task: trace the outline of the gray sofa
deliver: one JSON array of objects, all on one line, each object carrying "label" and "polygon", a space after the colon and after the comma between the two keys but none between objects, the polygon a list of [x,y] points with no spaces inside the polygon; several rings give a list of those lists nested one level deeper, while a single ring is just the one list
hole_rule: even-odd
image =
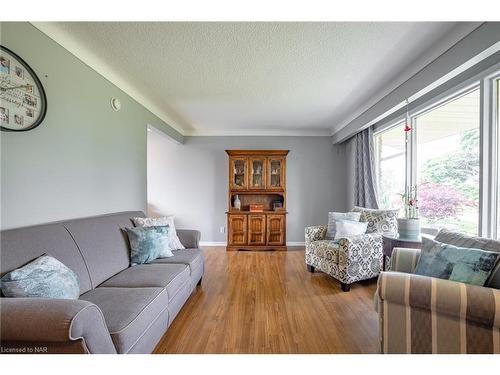
[{"label": "gray sofa", "polygon": [[30,298],[0,298],[0,340],[1,352],[52,353],[151,353],[190,295],[201,282],[204,271],[204,260],[199,247],[200,232],[192,230],[177,230],[178,235],[186,250],[174,251],[174,257],[154,260],[152,263],[130,267],[130,253],[127,237],[122,228],[133,226],[131,217],[144,216],[143,212],[124,212],[113,214],[40,225],[1,232],[0,265],[1,276],[47,252],[73,270],[78,275],[81,297],[77,300]]}]

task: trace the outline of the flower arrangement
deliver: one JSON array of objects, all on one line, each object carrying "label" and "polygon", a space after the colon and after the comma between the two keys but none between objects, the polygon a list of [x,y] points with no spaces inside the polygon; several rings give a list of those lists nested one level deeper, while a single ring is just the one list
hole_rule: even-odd
[{"label": "flower arrangement", "polygon": [[409,186],[405,194],[401,194],[404,205],[404,218],[397,218],[398,226],[398,232],[400,237],[409,238],[419,238],[421,230],[420,226],[419,211],[417,195],[417,186]]},{"label": "flower arrangement", "polygon": [[404,217],[407,219],[419,219],[419,211],[417,195],[417,186],[415,185],[413,186],[408,186],[405,194],[401,194],[403,202],[404,210]]}]

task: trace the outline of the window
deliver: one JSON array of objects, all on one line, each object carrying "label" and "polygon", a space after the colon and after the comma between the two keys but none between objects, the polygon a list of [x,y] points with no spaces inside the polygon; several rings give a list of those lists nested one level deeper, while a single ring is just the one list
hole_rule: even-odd
[{"label": "window", "polygon": [[379,208],[399,208],[402,204],[401,194],[405,192],[405,138],[403,128],[403,122],[385,131],[376,134],[374,138],[375,144],[375,160],[378,198]]},{"label": "window", "polygon": [[497,142],[496,148],[497,156],[496,154],[497,166],[497,219],[496,217],[497,223],[497,227],[496,236],[500,241],[500,78],[497,78],[495,87],[496,91],[495,93],[496,95],[496,120]]},{"label": "window", "polygon": [[423,227],[438,228],[445,228],[459,231],[474,235],[478,235],[479,212],[480,138],[480,92],[478,88],[470,92],[416,117],[415,121],[416,141],[416,176],[419,204],[419,212]]},{"label": "window", "polygon": [[455,89],[443,91],[426,103],[409,105],[409,119],[413,130],[407,133],[408,141],[405,148],[404,116],[407,108],[403,108],[392,117],[391,123],[380,123],[375,125],[375,171],[377,182],[378,201],[380,208],[402,208],[401,195],[408,186],[417,186],[418,206],[423,232],[436,233],[438,228],[443,228],[500,240],[500,78],[499,63],[477,75],[461,82]]}]

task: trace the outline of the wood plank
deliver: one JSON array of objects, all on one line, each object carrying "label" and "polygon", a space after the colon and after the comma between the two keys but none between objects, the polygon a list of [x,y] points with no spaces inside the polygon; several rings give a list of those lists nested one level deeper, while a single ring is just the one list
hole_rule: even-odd
[{"label": "wood plank", "polygon": [[156,348],[155,353],[379,353],[378,318],[373,308],[373,297],[376,287],[376,279],[353,284],[350,292],[342,293],[338,281],[321,272],[310,273],[306,271],[303,248],[289,248],[289,252],[226,252],[224,247],[210,247],[202,250],[206,260],[206,269],[202,285],[193,293]]}]

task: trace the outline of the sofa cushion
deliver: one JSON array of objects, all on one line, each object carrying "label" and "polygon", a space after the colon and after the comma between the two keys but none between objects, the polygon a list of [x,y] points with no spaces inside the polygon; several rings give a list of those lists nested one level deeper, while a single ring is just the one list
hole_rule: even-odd
[{"label": "sofa cushion", "polygon": [[148,327],[168,308],[168,295],[166,289],[162,288],[123,288],[99,287],[82,295],[80,299],[95,303],[102,311],[109,331],[114,344],[118,353],[127,353],[148,329]]},{"label": "sofa cushion", "polygon": [[0,277],[5,274],[28,263],[46,253],[48,253],[73,271],[77,276],[79,283],[80,294],[84,293],[92,288],[89,274],[84,259],[70,234],[62,224],[47,224],[29,227],[2,231],[0,237],[1,248],[0,255]]},{"label": "sofa cushion", "polygon": [[189,266],[191,273],[200,266],[203,265],[204,260],[202,253],[200,249],[186,249],[182,250],[177,250],[172,252],[174,256],[173,257],[156,259],[151,264],[184,264]]},{"label": "sofa cushion", "polygon": [[[132,211],[86,218],[68,221],[63,223],[66,229],[70,232],[82,254],[89,271],[92,287],[95,287],[107,279],[130,266],[130,254],[129,245],[126,233],[121,229],[132,226],[131,217],[144,216],[143,212]],[[67,264],[63,259],[59,259],[64,263]],[[54,252],[49,252],[55,256]]]},{"label": "sofa cushion", "polygon": [[201,250],[196,248],[192,248],[183,250],[173,251],[174,256],[169,258],[157,259],[151,263],[167,264],[171,263],[178,264],[185,264],[189,266],[190,275],[191,283],[191,290],[194,290],[202,277],[204,272],[204,259]]},{"label": "sofa cushion", "polygon": [[184,284],[189,283],[189,269],[187,265],[183,264],[145,264],[131,267],[124,270],[102,283],[99,287],[115,287],[130,288],[153,287],[159,287],[166,288],[170,300],[181,289]]},{"label": "sofa cushion", "polygon": [[331,240],[320,240],[312,242],[308,245],[308,252],[326,260],[331,261],[338,264],[339,256],[339,250],[340,246],[338,242]]}]

